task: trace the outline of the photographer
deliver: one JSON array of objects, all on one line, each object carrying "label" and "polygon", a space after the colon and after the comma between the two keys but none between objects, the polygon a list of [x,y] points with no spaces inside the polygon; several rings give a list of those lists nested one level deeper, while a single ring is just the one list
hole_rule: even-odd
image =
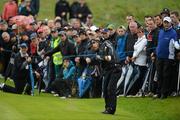
[{"label": "photographer", "polygon": [[[29,70],[28,65],[31,61],[31,59],[28,55],[27,53],[28,49],[27,45],[24,43],[23,42],[20,46],[20,51],[15,56],[13,72],[13,78],[15,86],[15,88],[4,84],[5,83],[0,84],[0,89],[1,89],[6,92],[14,93],[18,94],[22,94],[24,90],[26,84],[29,76]],[[30,86],[28,86],[26,91],[29,93],[30,93]]]}]

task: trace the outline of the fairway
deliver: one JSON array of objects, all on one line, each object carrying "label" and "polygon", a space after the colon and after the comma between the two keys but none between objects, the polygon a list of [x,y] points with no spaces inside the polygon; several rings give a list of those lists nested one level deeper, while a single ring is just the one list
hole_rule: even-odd
[{"label": "fairway", "polygon": [[173,98],[169,98],[165,100],[160,100],[149,98],[125,98],[123,97],[118,99],[117,111],[115,115],[105,115],[100,113],[104,107],[104,99],[60,99],[59,97],[55,97],[49,94],[42,94],[40,95],[36,94],[35,96],[19,95],[11,94],[0,91],[0,120],[179,120],[180,116],[180,97]]}]

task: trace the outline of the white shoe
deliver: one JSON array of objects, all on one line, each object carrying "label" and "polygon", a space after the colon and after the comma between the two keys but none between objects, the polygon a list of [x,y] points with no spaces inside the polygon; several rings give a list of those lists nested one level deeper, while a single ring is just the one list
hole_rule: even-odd
[{"label": "white shoe", "polygon": [[67,97],[64,96],[60,97],[60,99],[67,99],[65,98]]},{"label": "white shoe", "polygon": [[51,91],[51,94],[55,94],[55,92],[53,91]]},{"label": "white shoe", "polygon": [[123,97],[125,95],[121,94],[116,97],[120,98],[118,97]]},{"label": "white shoe", "polygon": [[176,92],[172,92],[170,96],[175,97],[177,96],[177,93]]},{"label": "white shoe", "polygon": [[45,89],[41,89],[41,92],[45,92]]},{"label": "white shoe", "polygon": [[55,94],[52,96],[59,97],[59,94]]},{"label": "white shoe", "polygon": [[4,79],[4,75],[3,77],[0,73],[0,79]]},{"label": "white shoe", "polygon": [[1,83],[0,85],[0,89],[4,89],[3,88],[5,84],[6,83]]}]

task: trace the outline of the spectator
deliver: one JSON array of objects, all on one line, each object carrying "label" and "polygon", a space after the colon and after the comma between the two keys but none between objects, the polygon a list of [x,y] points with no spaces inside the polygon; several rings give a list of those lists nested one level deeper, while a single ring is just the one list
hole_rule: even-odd
[{"label": "spectator", "polygon": [[135,65],[138,66],[139,70],[140,70],[140,74],[136,82],[134,83],[132,88],[131,89],[130,93],[134,95],[136,94],[138,95],[137,93],[141,88],[144,82],[145,75],[144,72],[145,74],[147,69],[146,62],[147,57],[146,53],[145,48],[147,44],[147,40],[145,36],[144,28],[143,27],[139,27],[137,33],[138,39],[135,43],[134,46],[134,50],[132,58],[132,63],[133,61]]},{"label": "spectator", "polygon": [[132,22],[136,20],[135,19],[133,15],[127,15],[126,17],[126,21],[128,25]]},{"label": "spectator", "polygon": [[90,13],[87,17],[85,25],[87,28],[92,28],[90,27],[94,26],[93,19],[93,17]]},{"label": "spectator", "polygon": [[164,29],[161,29],[158,38],[158,45],[156,50],[157,58],[157,72],[159,84],[159,88],[160,86],[158,97],[162,99],[168,98],[167,97],[170,93],[171,78],[173,78],[172,73],[173,75],[173,66],[175,54],[175,48],[179,49],[180,48],[179,43],[179,41],[177,41],[177,35],[176,31],[172,28],[172,21],[170,17],[166,17],[163,19],[163,23]]},{"label": "spectator", "polygon": [[58,0],[55,6],[55,17],[59,16],[60,17],[62,18],[60,19],[67,21],[67,16],[70,11],[69,3],[65,0]]},{"label": "spectator", "polygon": [[78,13],[77,12],[78,16],[78,17],[81,21],[81,22],[85,23],[87,18],[87,16],[91,14],[92,16],[92,14],[88,6],[87,5],[85,0],[79,0],[79,3],[80,5],[77,11]]},{"label": "spectator", "polygon": [[70,19],[73,19],[78,17],[77,14],[78,16],[78,12],[79,2],[76,0],[74,0],[74,1],[70,7]]},{"label": "spectator", "polygon": [[149,33],[147,34],[147,38],[148,42],[147,45],[147,49],[151,49],[152,50],[147,50],[147,54],[149,58],[150,61],[151,57],[155,57],[155,51],[152,49],[150,48],[154,48],[157,47],[158,39],[159,29],[156,25],[154,21],[155,20],[150,20],[147,22]]},{"label": "spectator", "polygon": [[[134,51],[133,47],[138,38],[137,35],[137,30],[138,26],[136,22],[130,22],[129,27],[130,31],[127,35],[127,37],[125,47],[125,51]],[[127,63],[131,62],[131,58],[133,54],[131,53],[127,53],[126,55],[127,57],[125,62]]]},{"label": "spectator", "polygon": [[9,18],[16,16],[18,13],[18,7],[14,0],[7,0],[9,1],[5,3],[4,8],[2,14],[2,18],[7,21],[9,20]]},{"label": "spectator", "polygon": [[50,56],[55,53],[59,51],[61,52],[62,56],[75,55],[75,48],[74,44],[73,44],[70,42],[69,42],[67,34],[63,31],[62,31],[60,32],[59,33],[60,38],[61,36],[61,41],[58,46],[57,46],[51,51],[46,52],[45,56]]},{"label": "spectator", "polygon": [[163,20],[164,18],[165,17],[169,16],[170,18],[170,10],[168,8],[164,8],[161,13],[161,16]]},{"label": "spectator", "polygon": [[156,25],[159,29],[163,29],[163,23],[162,18],[160,14],[154,16],[154,20]]},{"label": "spectator", "polygon": [[63,74],[62,78],[60,78],[52,83],[51,87],[57,94],[54,95],[57,96],[61,96],[59,97],[64,98],[71,97],[72,93],[72,84],[74,80],[75,71],[75,67],[73,63],[73,62],[68,59],[65,59],[63,62]]},{"label": "spectator", "polygon": [[[53,61],[55,70],[55,74],[56,80],[58,79],[58,75],[62,73],[61,72],[63,60],[61,52],[56,52],[58,53],[55,53],[51,56],[53,56]],[[53,49],[58,46],[61,40],[60,39],[58,35],[58,33],[57,29],[52,29],[51,32],[52,37],[51,44],[52,49]]]},{"label": "spectator", "polygon": [[172,20],[173,28],[176,30],[180,29],[180,25],[179,14],[177,11],[172,11],[174,12],[171,12],[170,16]]},{"label": "spectator", "polygon": [[81,28],[81,21],[78,19],[72,19],[71,21],[71,25],[73,29],[79,31]]},{"label": "spectator", "polygon": [[12,52],[7,52],[4,50],[12,50],[13,43],[10,41],[10,37],[9,33],[5,32],[3,32],[2,35],[2,40],[3,38],[2,45],[0,47],[1,56],[3,59],[2,60],[4,67],[4,69],[2,75],[6,76],[5,75],[5,73],[10,59],[11,53]]},{"label": "spectator", "polygon": [[112,43],[115,49],[116,49],[117,43],[116,39],[117,35],[116,33],[116,29],[114,25],[115,24],[109,24],[107,27],[108,30],[110,34],[109,39]]},{"label": "spectator", "polygon": [[[6,92],[9,92],[18,94],[22,94],[24,90],[25,86],[28,81],[27,79],[29,74],[28,64],[31,62],[31,58],[28,56],[27,52],[28,48],[26,44],[25,43],[21,44],[19,53],[16,54],[14,62],[13,81],[14,79],[15,88],[4,84],[5,83],[1,84],[1,89]],[[27,88],[29,89],[28,91],[30,94],[30,86]],[[23,73],[24,74],[19,74],[19,73]]]},{"label": "spectator", "polygon": [[37,18],[39,12],[40,4],[40,0],[31,0],[31,6],[34,10],[35,11],[34,14],[35,14],[34,17]]},{"label": "spectator", "polygon": [[127,38],[126,29],[124,26],[121,26],[117,28],[119,29],[116,30],[118,36],[117,37],[117,48],[116,49],[117,55],[119,62],[120,62],[124,63],[126,58],[125,50],[126,36]]},{"label": "spectator", "polygon": [[18,13],[21,15],[29,16],[30,15],[35,16],[35,11],[33,7],[31,5],[31,0],[25,0],[25,6],[23,7],[22,8],[20,12]]}]

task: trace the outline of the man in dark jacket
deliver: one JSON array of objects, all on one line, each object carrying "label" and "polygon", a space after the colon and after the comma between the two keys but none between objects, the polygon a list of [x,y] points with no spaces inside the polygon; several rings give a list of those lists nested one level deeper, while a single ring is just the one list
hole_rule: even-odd
[{"label": "man in dark jacket", "polygon": [[77,10],[77,19],[78,17],[81,21],[81,22],[85,23],[88,15],[92,14],[88,6],[87,5],[85,0],[79,0],[79,4],[80,4]]},{"label": "man in dark jacket", "polygon": [[61,51],[63,57],[64,56],[75,55],[76,51],[75,53],[75,48],[74,44],[73,44],[69,41],[67,36],[65,32],[64,31],[60,31],[62,32],[59,32],[59,36],[61,37],[61,41],[58,46],[53,49],[54,50],[49,51],[44,55],[46,56],[50,56],[55,53],[59,51]]},{"label": "man in dark jacket", "polygon": [[27,80],[29,76],[28,74],[29,72],[28,64],[31,62],[31,58],[28,56],[27,52],[28,48],[26,44],[24,43],[23,42],[20,46],[20,52],[15,55],[14,63],[13,74],[13,78],[15,86],[15,88],[7,85],[3,84],[0,85],[0,89],[1,89],[6,92],[9,92],[18,94],[22,94],[24,90],[25,86],[27,82]]},{"label": "man in dark jacket", "polygon": [[8,50],[12,50],[13,43],[10,41],[10,36],[7,32],[3,32],[2,37],[3,40],[1,45],[0,46],[0,54],[2,58],[1,60],[4,66],[3,75],[4,77],[5,75],[5,73],[11,56],[11,52],[9,51],[5,51]]},{"label": "man in dark jacket", "polygon": [[126,53],[127,59],[126,58],[126,63],[129,63],[131,60],[131,58],[133,54],[133,52],[128,52],[129,51],[134,51],[134,45],[137,40],[138,36],[137,38],[137,32],[138,24],[135,22],[130,22],[129,27],[130,31],[127,33],[127,37],[125,47],[125,51],[126,51],[129,53]]},{"label": "man in dark jacket", "polygon": [[56,18],[58,16],[62,17],[60,18],[66,21],[67,21],[67,16],[70,10],[69,5],[69,3],[65,0],[60,0],[56,3],[55,10],[55,14]]},{"label": "man in dark jacket", "polygon": [[36,16],[37,16],[39,12],[40,4],[40,0],[31,0],[31,5],[35,12],[34,11],[35,15]]},{"label": "man in dark jacket", "polygon": [[25,5],[21,10],[19,14],[21,15],[28,16],[30,15],[35,16],[36,12],[35,10],[31,5],[31,0],[25,0]]},{"label": "man in dark jacket", "polygon": [[175,48],[179,50],[180,48],[180,44],[178,40],[177,39],[177,35],[176,31],[172,28],[172,21],[170,17],[164,17],[163,22],[164,29],[161,29],[159,33],[158,40],[158,44],[156,49],[157,61],[157,72],[159,84],[159,91],[158,98],[159,96],[162,100],[163,99],[167,98],[168,94],[170,94],[171,90],[170,86],[172,83],[173,74],[174,70],[173,71],[174,66],[175,50]]},{"label": "man in dark jacket", "polygon": [[[114,114],[116,110],[117,100],[116,94],[116,90],[118,79],[120,76],[121,70],[119,70],[116,63],[117,63],[117,60],[115,51],[112,44],[108,39],[104,39],[100,45],[99,52],[99,56],[96,57],[100,60],[101,60],[101,66],[103,69],[103,75],[104,79],[102,80],[104,81],[103,88],[103,92],[105,100],[105,111],[101,113],[106,114]],[[107,38],[109,38],[108,35]]]},{"label": "man in dark jacket", "polygon": [[70,19],[75,18],[77,18],[77,11],[79,6],[79,2],[76,0],[75,0],[70,7]]}]

